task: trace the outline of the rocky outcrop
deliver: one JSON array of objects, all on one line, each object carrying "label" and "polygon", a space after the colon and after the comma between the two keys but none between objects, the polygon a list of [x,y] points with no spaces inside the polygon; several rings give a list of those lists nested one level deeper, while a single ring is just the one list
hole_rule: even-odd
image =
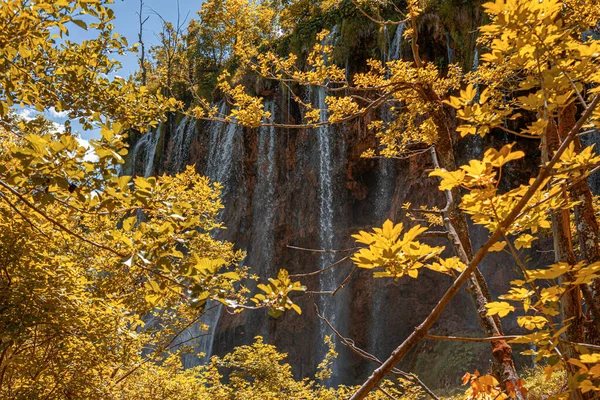
[{"label": "rocky outcrop", "polygon": [[[245,263],[261,277],[273,276],[280,267],[295,275],[311,272],[342,258],[343,254],[326,255],[291,249],[287,247],[347,249],[354,246],[350,234],[382,224],[387,217],[396,222],[406,220],[402,205],[407,201],[415,205],[442,206],[444,199],[435,181],[424,172],[433,166],[426,155],[403,160],[362,159],[362,150],[376,146],[375,138],[367,128],[369,118],[327,129],[245,129],[216,122],[193,121],[186,118],[173,118],[160,129],[138,138],[124,172],[140,174],[178,173],[188,164],[195,165],[197,171],[225,184],[223,221],[228,228],[218,234],[249,253]],[[315,304],[332,321],[342,334],[353,339],[357,345],[382,359],[415,328],[430,311],[451,282],[449,277],[424,271],[417,279],[403,278],[399,280],[373,279],[370,271],[358,270],[344,288],[334,296],[306,294],[297,299],[304,314],[287,313],[279,319],[270,318],[263,311],[229,314],[224,309],[210,315],[208,322],[216,325],[209,340],[198,343],[198,350],[222,355],[236,346],[252,342],[257,334],[286,353],[298,376],[311,376],[325,352],[321,337],[331,333],[316,315]],[[487,346],[442,344],[424,342],[402,366],[423,375],[425,380],[436,385],[445,380],[455,382],[464,371],[488,367],[489,353]],[[461,293],[453,302],[435,328],[436,333],[481,335],[472,301],[466,293]],[[332,382],[351,384],[363,379],[373,367],[338,343],[339,357]],[[496,255],[485,260],[482,270],[488,279],[494,296],[503,293],[513,273],[513,262],[508,258]],[[354,270],[351,262],[344,262],[325,277],[314,276],[301,279],[311,291],[331,291]],[[288,104],[283,93],[264,101],[279,123],[301,119],[298,110]],[[457,145],[459,161],[480,155],[482,143],[467,139]],[[507,187],[517,184],[528,176],[517,169],[504,175]],[[485,240],[487,233],[473,226],[475,249]],[[308,94],[316,106],[319,102],[319,91]],[[331,213],[328,227],[324,219],[327,212]],[[186,363],[191,365],[203,361],[190,359]],[[500,136],[491,140],[502,142],[506,139]],[[545,257],[537,257],[536,262],[542,263]],[[458,364],[447,363],[454,358]]]},{"label": "rocky outcrop", "polygon": [[[292,249],[287,246],[315,249],[344,249],[355,247],[350,234],[381,224],[388,218],[395,222],[415,223],[407,220],[402,205],[408,201],[414,205],[443,206],[445,200],[435,179],[429,178],[425,172],[433,167],[427,154],[404,160],[362,159],[362,152],[377,145],[373,132],[367,128],[372,115],[341,126],[317,129],[247,129],[215,122],[199,121],[173,116],[157,130],[133,139],[131,155],[123,171],[132,174],[145,175],[180,172],[186,165],[194,165],[197,171],[223,183],[225,209],[221,217],[227,229],[219,233],[220,237],[231,241],[248,254],[245,264],[263,278],[275,275],[278,269],[285,268],[293,275],[312,272],[343,258],[344,254],[324,254]],[[264,311],[231,314],[220,308],[208,316],[207,323],[213,325],[209,337],[196,342],[196,350],[223,356],[236,346],[251,343],[257,334],[289,355],[288,359],[298,377],[312,376],[326,351],[322,336],[332,334],[316,314],[316,305],[342,334],[379,358],[385,358],[429,313],[451,282],[449,277],[425,271],[416,280],[406,277],[398,280],[374,279],[370,271],[356,269],[347,261],[327,273],[300,279],[310,291],[296,299],[304,314],[287,313],[278,319],[269,318]],[[413,351],[401,367],[421,375],[423,380],[435,387],[446,384],[456,385],[464,372],[488,369],[491,356],[488,345],[435,343],[425,341]],[[434,329],[435,334],[481,335],[472,299],[462,291],[451,303]],[[338,358],[331,383],[354,384],[365,378],[375,366],[356,356],[337,341]],[[257,90],[265,97],[265,105],[278,123],[292,123],[302,120],[299,109],[279,87],[258,83]],[[499,253],[486,257],[481,267],[494,297],[505,292],[514,273],[514,260]],[[519,143],[532,157],[504,169],[502,187],[507,188],[526,182],[537,163],[537,142],[524,140]],[[501,145],[516,138],[499,134],[487,136],[485,144],[478,138],[457,140],[456,155],[459,165],[481,154],[484,147]],[[441,56],[451,57],[462,52],[451,52],[451,35],[430,35],[435,42],[426,54],[433,60]],[[383,58],[399,58],[403,51],[401,28],[396,28]],[[324,108],[324,92],[308,88],[303,96],[319,108]],[[551,262],[551,254],[534,249],[529,261],[533,266]],[[471,227],[474,249],[486,240],[487,232],[478,227]],[[349,283],[334,296],[309,293],[333,290],[353,273]],[[504,333],[516,332],[517,325],[509,320]],[[185,363],[190,366],[205,361],[191,357]],[[550,249],[549,244],[539,240],[539,249]],[[421,38],[427,38],[428,25],[423,25]],[[432,17],[438,34],[440,19]],[[367,36],[361,38],[362,47],[370,40]],[[224,103],[219,103],[223,113],[228,111]],[[438,238],[436,244],[449,244]]]}]

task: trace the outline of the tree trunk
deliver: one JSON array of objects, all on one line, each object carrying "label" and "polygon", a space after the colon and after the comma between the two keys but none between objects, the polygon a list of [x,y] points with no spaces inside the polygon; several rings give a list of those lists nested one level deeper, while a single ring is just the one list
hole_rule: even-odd
[{"label": "tree trunk", "polygon": [[[575,206],[574,212],[580,256],[588,265],[600,260],[600,253],[598,247],[599,228],[596,220],[592,194],[587,181],[582,179],[571,187],[570,196],[571,200],[580,203]],[[593,283],[591,292],[587,285],[580,287],[587,306],[586,337],[587,342],[594,344],[600,344],[600,279],[596,279]],[[565,137],[576,122],[576,105],[572,103],[566,107],[562,109],[559,118],[559,136],[561,140]],[[575,152],[579,153],[583,148],[578,137],[574,139]]]},{"label": "tree trunk", "polygon": [[[552,217],[552,227],[555,258],[555,262],[563,262],[573,265],[577,262],[573,249],[570,226],[570,215],[569,210],[565,209],[554,210]],[[563,319],[572,319],[569,323],[569,327],[566,333],[569,341],[576,342],[580,342],[584,341],[583,317],[582,312],[581,292],[579,286],[573,286],[563,295],[561,304],[563,315]],[[554,120],[550,120],[546,134],[548,155],[556,151],[560,146],[560,139],[558,134],[566,129],[566,133],[571,130],[566,127],[566,118],[559,123],[558,131]],[[563,279],[570,280],[568,275]],[[565,197],[567,195],[565,186]]]},{"label": "tree trunk", "polygon": [[[444,212],[444,220],[445,226],[452,238],[452,244],[456,254],[464,264],[468,265],[473,256],[472,248],[466,214],[459,209],[460,199],[460,192],[456,187],[447,197],[448,203]],[[438,167],[451,171],[457,168],[453,150],[451,127],[453,119],[445,110],[439,98],[432,88],[422,88],[422,95],[433,104],[439,105],[432,117],[437,128],[437,142],[435,146],[439,163]],[[485,305],[492,301],[487,282],[477,267],[469,278],[469,285],[467,289],[476,306],[479,322],[487,336],[503,336],[502,326],[498,316],[488,316]],[[512,357],[512,348],[505,340],[491,342],[493,361],[493,373],[504,388],[506,382],[510,382],[514,387],[518,387],[519,378]],[[517,390],[519,398],[522,395]]]}]

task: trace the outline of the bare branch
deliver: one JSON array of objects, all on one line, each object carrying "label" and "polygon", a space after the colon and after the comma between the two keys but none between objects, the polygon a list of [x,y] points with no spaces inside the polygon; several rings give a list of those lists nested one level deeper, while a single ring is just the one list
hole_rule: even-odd
[{"label": "bare branch", "polygon": [[328,266],[318,270],[309,273],[301,274],[294,274],[288,275],[291,277],[297,278],[304,277],[313,276],[323,272],[343,263],[344,261],[348,260],[351,256],[349,255],[344,257],[338,261]]},{"label": "bare branch", "polygon": [[[319,310],[315,303],[316,314],[319,318],[325,322],[332,331],[340,340],[347,347],[354,353],[363,359],[374,362],[381,365],[382,363],[378,358],[357,346],[352,339],[346,338],[340,334],[340,332],[335,329],[328,319],[318,312]],[[439,400],[439,399],[432,390],[427,387],[415,374],[405,372],[394,367],[390,372],[394,374],[402,377],[415,383],[423,388],[428,395],[435,400]]]},{"label": "bare branch", "polygon": [[358,250],[361,248],[359,247],[358,247],[347,249],[340,250],[336,249],[315,249],[299,247],[297,246],[287,245],[286,247],[290,248],[290,249],[306,251],[317,253],[346,253]]}]

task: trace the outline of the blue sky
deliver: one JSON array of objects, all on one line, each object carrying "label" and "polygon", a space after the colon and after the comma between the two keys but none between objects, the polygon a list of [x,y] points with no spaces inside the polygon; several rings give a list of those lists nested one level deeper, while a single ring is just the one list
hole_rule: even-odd
[{"label": "blue sky", "polygon": [[[178,2],[179,4],[179,13],[183,22],[187,15],[187,20],[197,17],[196,12],[201,8],[202,0],[155,0],[144,0],[144,17],[150,17],[144,26],[143,39],[147,50],[158,41],[157,34],[161,28],[161,21],[155,12],[161,15],[165,20],[176,23],[178,14]],[[138,15],[140,0],[113,0],[114,4],[110,6],[115,12],[114,31],[126,37],[131,46],[138,41],[139,22]],[[116,73],[121,76],[127,77],[136,71],[138,67],[138,56],[135,52],[117,59],[122,63],[123,68]],[[83,131],[77,121],[72,121],[73,131],[80,134],[83,139],[87,140],[99,137],[99,130]],[[94,36],[94,31],[88,32],[78,28],[71,28],[69,38],[75,41],[89,39]],[[67,120],[65,113],[52,109],[43,113],[47,118],[55,122],[60,126]],[[37,112],[31,109],[16,109],[17,112],[26,118],[33,118]]]},{"label": "blue sky", "polygon": [[[147,49],[158,41],[156,34],[160,31],[161,23],[160,18],[155,15],[153,11],[155,11],[162,16],[165,20],[176,23],[177,19],[177,0],[144,0],[144,15],[150,17],[144,26],[144,33],[143,38]],[[110,7],[115,11],[115,32],[125,36],[128,40],[130,44],[136,43],[138,39],[139,22],[137,13],[139,10],[139,0],[113,0],[114,4]],[[202,0],[179,0],[179,6],[181,21],[188,15],[188,20],[197,17],[196,12],[201,8]],[[138,68],[136,54],[130,54],[129,56],[119,60],[123,65],[123,69],[119,74],[125,77],[128,76]]]}]

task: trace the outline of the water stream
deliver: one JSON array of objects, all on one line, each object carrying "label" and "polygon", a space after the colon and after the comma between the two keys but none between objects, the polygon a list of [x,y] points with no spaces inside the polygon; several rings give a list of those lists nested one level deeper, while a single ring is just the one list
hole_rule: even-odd
[{"label": "water stream", "polygon": [[393,38],[389,46],[388,61],[400,60],[401,56],[401,47],[403,39],[403,35],[405,28],[405,22],[401,22],[397,27]]}]

